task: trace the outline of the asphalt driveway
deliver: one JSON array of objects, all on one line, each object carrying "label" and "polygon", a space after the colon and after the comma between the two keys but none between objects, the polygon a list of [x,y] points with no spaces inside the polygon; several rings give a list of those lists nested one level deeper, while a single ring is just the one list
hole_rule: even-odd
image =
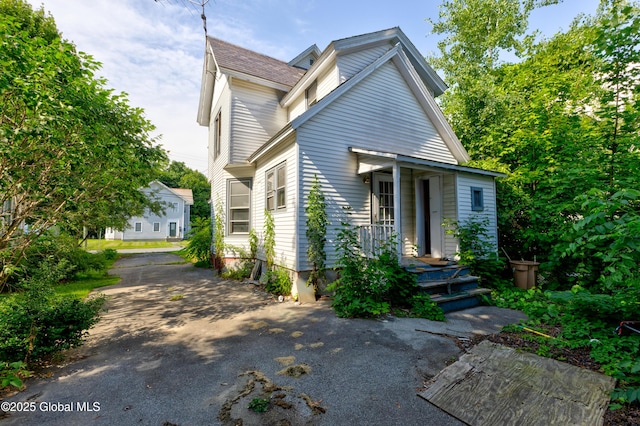
[{"label": "asphalt driveway", "polygon": [[[106,311],[82,348],[71,351],[65,364],[52,369],[49,376],[30,380],[25,391],[6,399],[18,410],[0,422],[9,425],[269,425],[457,425],[461,423],[416,395],[426,382],[462,354],[455,336],[462,338],[471,334],[496,332],[505,324],[517,322],[523,314],[495,308],[482,308],[448,315],[448,323],[437,323],[421,319],[351,320],[337,318],[327,302],[299,305],[289,302],[279,303],[254,285],[215,278],[210,270],[197,269],[170,253],[135,254],[118,261],[111,272],[122,277],[120,284],[102,289],[109,298]],[[267,412],[257,413],[247,407],[258,398],[268,401]]]}]

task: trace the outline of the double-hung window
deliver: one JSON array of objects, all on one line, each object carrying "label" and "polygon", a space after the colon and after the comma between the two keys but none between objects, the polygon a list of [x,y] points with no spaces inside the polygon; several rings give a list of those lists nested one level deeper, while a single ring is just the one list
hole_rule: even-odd
[{"label": "double-hung window", "polygon": [[249,179],[228,180],[228,210],[227,214],[228,220],[228,234],[244,234],[249,232],[250,228],[251,180]]},{"label": "double-hung window", "polygon": [[266,172],[266,206],[267,210],[273,211],[287,208],[286,207],[286,162],[271,169]]}]

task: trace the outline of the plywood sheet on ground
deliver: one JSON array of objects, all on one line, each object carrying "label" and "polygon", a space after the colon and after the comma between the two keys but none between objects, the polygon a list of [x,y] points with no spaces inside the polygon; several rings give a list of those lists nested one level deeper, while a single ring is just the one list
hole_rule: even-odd
[{"label": "plywood sheet on ground", "polygon": [[456,418],[471,425],[504,425],[508,424],[535,425],[602,425],[604,411],[608,405],[610,391],[614,385],[614,380],[610,377],[551,359],[523,352],[484,340],[453,364],[444,369],[435,377],[431,386],[419,395]]}]

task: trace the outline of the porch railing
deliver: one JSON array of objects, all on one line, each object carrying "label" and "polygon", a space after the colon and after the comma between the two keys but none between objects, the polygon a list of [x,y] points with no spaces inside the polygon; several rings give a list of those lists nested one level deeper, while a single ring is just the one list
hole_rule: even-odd
[{"label": "porch railing", "polygon": [[359,242],[364,254],[369,257],[372,257],[380,254],[381,250],[385,245],[394,243],[395,227],[392,225],[368,224],[370,225],[363,225],[359,226]]}]

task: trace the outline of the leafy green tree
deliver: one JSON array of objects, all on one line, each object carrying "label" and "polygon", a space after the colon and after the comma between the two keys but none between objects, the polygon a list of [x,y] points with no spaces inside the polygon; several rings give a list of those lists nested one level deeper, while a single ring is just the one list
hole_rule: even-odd
[{"label": "leafy green tree", "polygon": [[194,204],[191,209],[191,215],[194,220],[197,218],[208,219],[211,217],[211,210],[209,202],[211,191],[209,183],[205,175],[198,171],[189,168],[182,162],[173,161],[160,173],[159,181],[171,188],[187,188],[192,190],[194,198]]},{"label": "leafy green tree", "polygon": [[[76,50],[73,44],[61,38],[53,19],[42,10],[34,11],[23,0],[0,0],[0,204],[4,209],[0,232],[0,287],[23,256],[26,249],[42,232],[56,225],[75,230],[88,226],[95,228],[110,226],[123,228],[130,216],[142,213],[147,206],[157,211],[160,207],[138,190],[156,178],[160,165],[166,162],[166,155],[151,135],[155,127],[143,117],[143,110],[129,106],[125,94],[115,94],[105,87],[105,81],[94,76],[100,65],[89,56]],[[30,233],[20,232],[25,225],[29,226]]]}]

